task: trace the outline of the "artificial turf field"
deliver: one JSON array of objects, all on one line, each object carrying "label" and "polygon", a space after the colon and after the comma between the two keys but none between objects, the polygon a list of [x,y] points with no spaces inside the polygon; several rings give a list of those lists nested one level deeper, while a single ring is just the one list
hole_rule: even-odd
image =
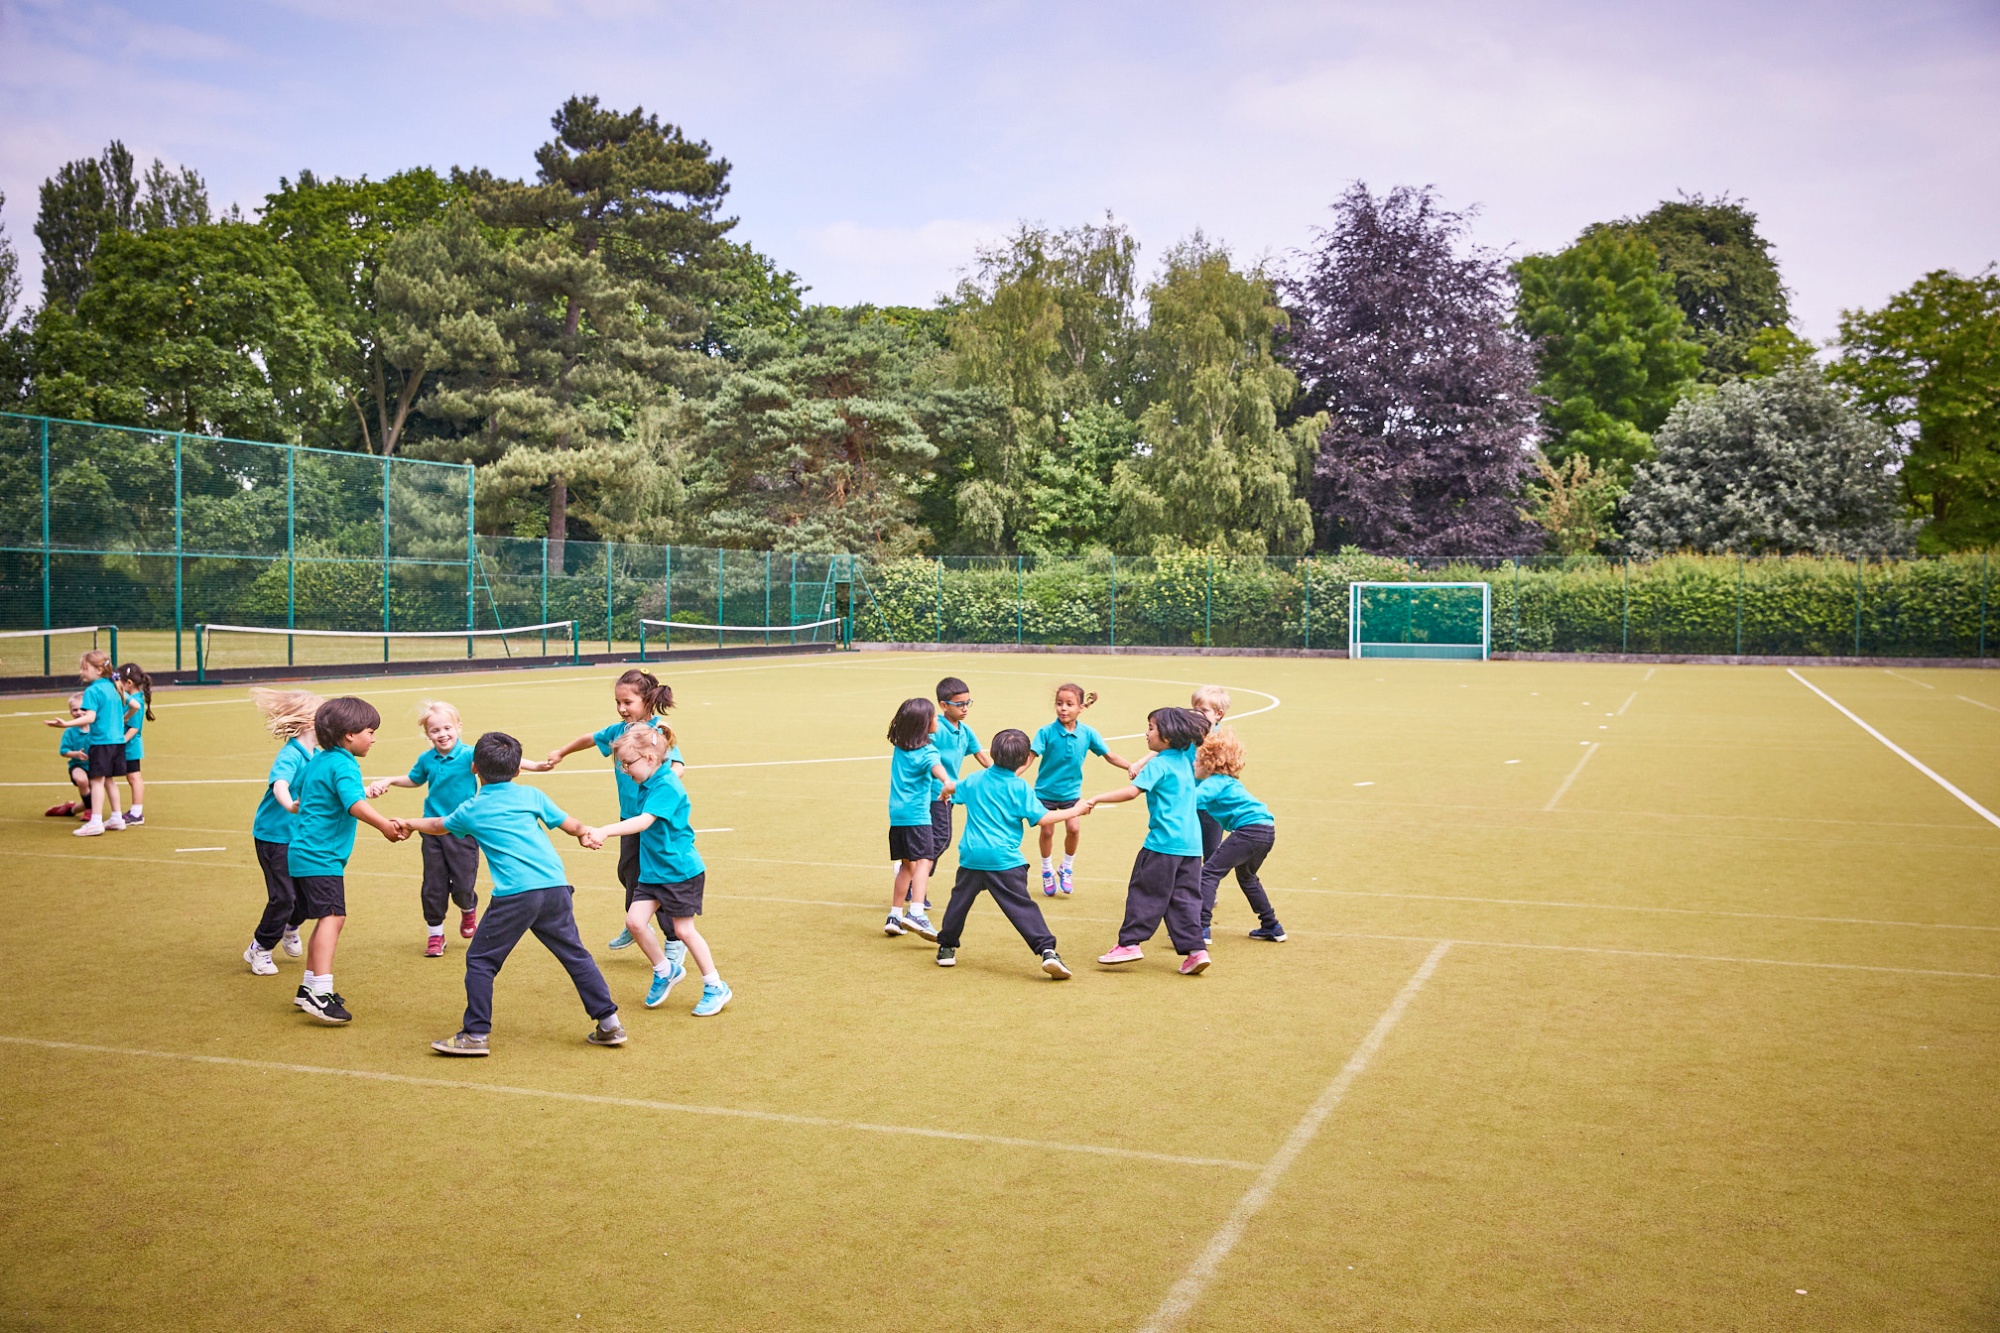
[{"label": "artificial turf field", "polygon": [[[699,830],[710,874],[703,928],[737,997],[718,1018],[692,1019],[693,986],[648,1012],[640,955],[603,950],[620,917],[614,857],[561,840],[582,926],[623,1006],[631,1043],[597,1050],[565,974],[529,939],[499,977],[491,1059],[447,1062],[426,1045],[458,1026],[463,948],[424,960],[416,849],[360,830],[336,975],[356,1021],[330,1030],[289,1006],[300,962],[259,979],[239,959],[264,899],[247,827],[273,748],[239,687],[167,691],[147,736],[147,826],[85,842],[39,811],[63,792],[44,700],[7,700],[0,726],[7,870],[0,895],[0,1325],[10,1329],[1757,1329],[1995,1329],[2000,1309],[2000,830],[1780,668],[860,653],[669,667]],[[1241,894],[1223,885],[1211,971],[1184,979],[1162,934],[1141,963],[1113,972],[1090,961],[1112,943],[1144,811],[1108,806],[1086,819],[1075,897],[1042,901],[1076,979],[1052,983],[990,904],[976,908],[955,971],[914,936],[886,940],[885,727],[896,703],[951,671],[972,681],[978,733],[1045,722],[1052,685],[1073,678],[1104,694],[1086,720],[1115,736],[1204,680],[1226,684],[1279,840],[1264,874],[1291,941],[1254,943]],[[1799,673],[1989,810],[2000,810],[2000,672],[1820,668]],[[320,684],[374,699],[386,720],[367,774],[401,773],[423,746],[411,708],[433,696],[541,751],[611,719],[607,669]],[[587,823],[616,815],[608,762],[586,753],[538,782]],[[378,807],[413,814],[420,794],[395,790]],[[1094,760],[1086,792],[1120,784]]]}]

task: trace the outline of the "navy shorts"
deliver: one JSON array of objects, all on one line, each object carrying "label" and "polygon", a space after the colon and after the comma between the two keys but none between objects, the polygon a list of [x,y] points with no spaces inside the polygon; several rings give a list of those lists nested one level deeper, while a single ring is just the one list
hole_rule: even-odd
[{"label": "navy shorts", "polygon": [[126,761],[126,771],[127,775],[141,772],[141,759],[128,757]]},{"label": "navy shorts", "polygon": [[69,760],[68,771],[73,777],[79,773],[87,780],[90,775],[87,762]]},{"label": "navy shorts", "polygon": [[636,885],[633,892],[633,901],[651,900],[659,904],[659,915],[672,919],[699,916],[702,912],[705,871],[687,880],[668,884],[651,884],[642,882]]},{"label": "navy shorts", "polygon": [[293,876],[292,880],[295,893],[304,905],[303,919],[319,919],[327,917],[345,917],[347,913],[344,894],[344,876]]},{"label": "navy shorts", "polygon": [[931,860],[939,859],[951,845],[953,834],[953,803],[948,800],[933,800],[931,804],[931,829],[932,835]]},{"label": "navy shorts", "polygon": [[92,779],[125,776],[128,772],[128,763],[123,742],[113,744],[93,744],[88,746],[88,774]]},{"label": "navy shorts", "polygon": [[929,824],[917,825],[892,825],[889,831],[889,844],[890,858],[897,861],[934,860],[932,845],[934,837],[933,826]]},{"label": "navy shorts", "polygon": [[1080,794],[1064,799],[1055,799],[1036,793],[1037,797],[1048,811],[1054,811],[1065,810],[1075,805],[1082,799]]}]

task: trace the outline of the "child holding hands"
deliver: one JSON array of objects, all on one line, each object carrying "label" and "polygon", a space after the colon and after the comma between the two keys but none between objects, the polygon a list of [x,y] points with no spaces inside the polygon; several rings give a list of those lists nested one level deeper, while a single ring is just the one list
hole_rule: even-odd
[{"label": "child holding hands", "polygon": [[[406,776],[379,778],[369,784],[366,795],[376,800],[392,787],[427,787],[422,816],[442,818],[475,795],[476,783],[472,767],[473,748],[461,742],[462,721],[455,707],[446,702],[428,701],[419,704],[419,724],[433,747],[419,755]],[[422,840],[421,906],[428,929],[425,957],[442,957],[445,952],[444,925],[448,902],[457,906],[461,914],[459,932],[462,938],[472,939],[476,927],[478,844],[474,837],[446,833]]]},{"label": "child holding hands", "polygon": [[1169,707],[1154,710],[1148,717],[1146,737],[1150,755],[1144,763],[1132,765],[1133,784],[1091,799],[1085,806],[1132,801],[1144,793],[1148,806],[1149,830],[1134,865],[1128,887],[1126,911],[1115,948],[1097,960],[1102,964],[1117,965],[1142,959],[1141,945],[1152,937],[1164,919],[1172,944],[1183,959],[1180,970],[1185,975],[1200,975],[1211,963],[1201,935],[1201,840],[1197,817],[1193,748],[1209,732],[1208,718],[1194,710]]}]

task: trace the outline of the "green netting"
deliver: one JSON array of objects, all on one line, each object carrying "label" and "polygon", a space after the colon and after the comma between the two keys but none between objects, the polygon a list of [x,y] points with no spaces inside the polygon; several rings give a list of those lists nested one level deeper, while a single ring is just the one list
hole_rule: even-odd
[{"label": "green netting", "polygon": [[1491,586],[1484,582],[1384,584],[1369,581],[1350,584],[1350,653],[1358,657],[1484,659],[1489,647],[1487,612]]}]

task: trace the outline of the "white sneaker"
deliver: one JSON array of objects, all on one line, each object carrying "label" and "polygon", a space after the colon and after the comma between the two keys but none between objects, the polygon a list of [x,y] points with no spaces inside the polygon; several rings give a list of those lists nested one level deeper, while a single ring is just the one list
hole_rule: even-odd
[{"label": "white sneaker", "polygon": [[90,820],[73,831],[73,836],[84,837],[98,836],[106,832],[106,823],[95,820]]},{"label": "white sneaker", "polygon": [[243,955],[244,961],[249,964],[252,974],[261,976],[276,975],[279,969],[275,963],[270,952],[256,945],[254,939]]},{"label": "white sneaker", "polygon": [[282,937],[282,949],[286,956],[294,958],[301,957],[303,950],[303,943],[297,931],[293,930],[287,930]]},{"label": "white sneaker", "polygon": [[115,814],[103,822],[103,828],[107,831],[122,831],[127,827],[121,814]]}]

